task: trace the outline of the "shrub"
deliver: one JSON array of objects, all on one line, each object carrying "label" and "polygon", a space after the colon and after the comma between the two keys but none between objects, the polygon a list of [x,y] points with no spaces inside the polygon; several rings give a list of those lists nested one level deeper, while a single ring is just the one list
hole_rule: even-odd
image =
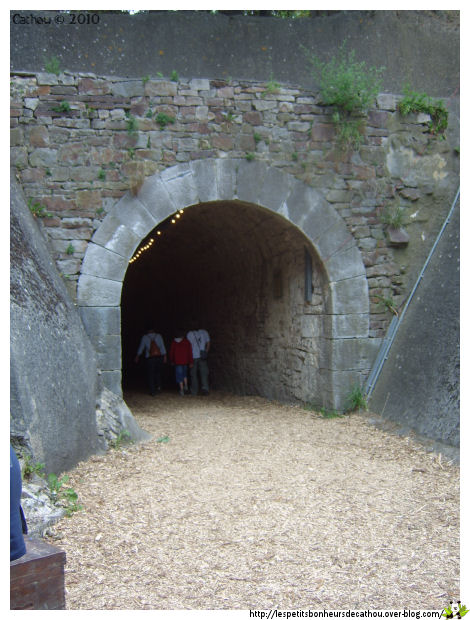
[{"label": "shrub", "polygon": [[338,56],[334,56],[328,62],[322,62],[315,56],[310,54],[309,59],[312,65],[312,73],[319,83],[321,100],[324,104],[333,106],[345,114],[364,112],[373,105],[381,87],[384,68],[367,67],[365,61],[359,62],[355,60],[355,50],[346,52],[346,45],[344,41],[339,50]]},{"label": "shrub", "polygon": [[339,145],[343,148],[357,148],[362,140],[364,121],[354,117],[363,116],[374,104],[381,87],[384,68],[368,67],[364,61],[358,62],[355,58],[355,50],[346,51],[346,43],[343,42],[337,55],[327,61],[323,61],[304,48],[307,57],[312,66],[312,74],[318,83],[321,102],[325,105],[332,106],[334,110],[333,121],[336,127]]}]

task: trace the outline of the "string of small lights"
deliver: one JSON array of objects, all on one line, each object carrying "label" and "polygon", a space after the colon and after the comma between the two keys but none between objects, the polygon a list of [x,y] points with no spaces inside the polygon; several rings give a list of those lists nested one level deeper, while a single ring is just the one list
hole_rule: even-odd
[{"label": "string of small lights", "polygon": [[[142,255],[142,254],[150,249],[155,242],[155,238],[152,237],[144,244],[139,247],[129,261],[129,264],[131,264],[138,260]],[[161,228],[165,228],[169,220],[174,226],[183,214],[183,209],[180,210],[161,224]],[[162,236],[164,232],[160,229],[158,229],[155,234],[158,236]]]}]

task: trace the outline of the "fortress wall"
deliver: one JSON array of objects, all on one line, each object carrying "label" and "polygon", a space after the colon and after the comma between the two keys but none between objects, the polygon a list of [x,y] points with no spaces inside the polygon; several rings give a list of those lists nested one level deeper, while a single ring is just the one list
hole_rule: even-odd
[{"label": "fortress wall", "polygon": [[[147,15],[103,15],[93,24],[53,23],[54,12],[41,12],[45,20],[40,24],[37,13],[11,12],[11,165],[31,209],[47,236],[52,256],[73,300],[77,300],[77,284],[90,241],[121,202],[136,196],[146,179],[182,165],[190,166],[200,161],[230,162],[234,175],[241,160],[279,171],[304,185],[295,211],[302,222],[303,194],[313,189],[343,222],[360,253],[366,277],[369,304],[368,339],[377,342],[384,334],[391,317],[382,300],[390,298],[397,307],[405,300],[438,232],[459,185],[459,32],[449,12],[353,11],[308,21],[211,16],[198,12],[163,12]],[[339,152],[330,110],[321,105],[305,59],[299,52],[299,42],[325,58],[332,54],[346,37],[360,59],[385,67],[384,90],[365,120],[364,143],[357,151]],[[451,114],[446,141],[429,134],[427,115],[400,116],[395,109],[405,80],[413,89],[444,97]],[[404,208],[408,244],[398,247],[391,242],[380,216],[388,206]],[[437,397],[429,404],[429,421],[419,428],[447,441]],[[60,60],[61,75],[44,72],[45,63],[54,55]],[[455,404],[455,366],[453,357],[448,366],[451,370],[449,401]],[[390,400],[387,381],[376,388],[387,395],[387,407],[397,419],[401,418]],[[458,409],[453,408],[451,427],[458,427]],[[328,363],[341,364],[339,347]],[[301,272],[292,270],[293,278],[300,284]],[[450,304],[457,303],[453,287]]]},{"label": "fortress wall", "polygon": [[[280,85],[271,93],[266,83],[199,79],[172,81],[164,78],[130,79],[66,73],[59,75],[41,73],[29,76],[12,75],[11,162],[26,195],[47,231],[58,267],[75,299],[76,285],[88,243],[108,213],[127,192],[137,192],[145,178],[178,164],[211,159],[231,159],[263,162],[292,176],[318,191],[344,221],[362,255],[368,280],[371,318],[370,337],[382,337],[390,317],[380,299],[391,298],[398,307],[405,298],[441,224],[458,185],[458,155],[449,142],[430,135],[427,115],[400,116],[396,109],[398,96],[382,94],[365,120],[364,143],[357,151],[342,152],[337,146],[331,110],[319,104],[314,91]],[[403,208],[411,243],[397,250],[390,242],[381,215],[386,208]]]}]

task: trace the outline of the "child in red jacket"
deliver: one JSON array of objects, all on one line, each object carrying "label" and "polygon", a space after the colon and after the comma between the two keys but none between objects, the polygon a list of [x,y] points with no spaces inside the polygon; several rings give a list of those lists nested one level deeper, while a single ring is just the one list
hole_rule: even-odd
[{"label": "child in red jacket", "polygon": [[179,387],[179,393],[181,396],[189,392],[188,387],[188,365],[191,369],[193,365],[192,347],[190,343],[184,335],[183,330],[178,330],[176,336],[172,342],[170,348],[170,363],[175,366],[175,374],[176,382]]}]

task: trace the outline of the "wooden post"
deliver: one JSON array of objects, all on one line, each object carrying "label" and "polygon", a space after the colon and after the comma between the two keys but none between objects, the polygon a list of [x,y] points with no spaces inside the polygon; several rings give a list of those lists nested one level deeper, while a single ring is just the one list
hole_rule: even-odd
[{"label": "wooden post", "polygon": [[41,540],[26,538],[26,554],[10,563],[10,609],[31,609],[36,610],[53,609],[65,609],[64,567],[66,562],[65,552]]}]

